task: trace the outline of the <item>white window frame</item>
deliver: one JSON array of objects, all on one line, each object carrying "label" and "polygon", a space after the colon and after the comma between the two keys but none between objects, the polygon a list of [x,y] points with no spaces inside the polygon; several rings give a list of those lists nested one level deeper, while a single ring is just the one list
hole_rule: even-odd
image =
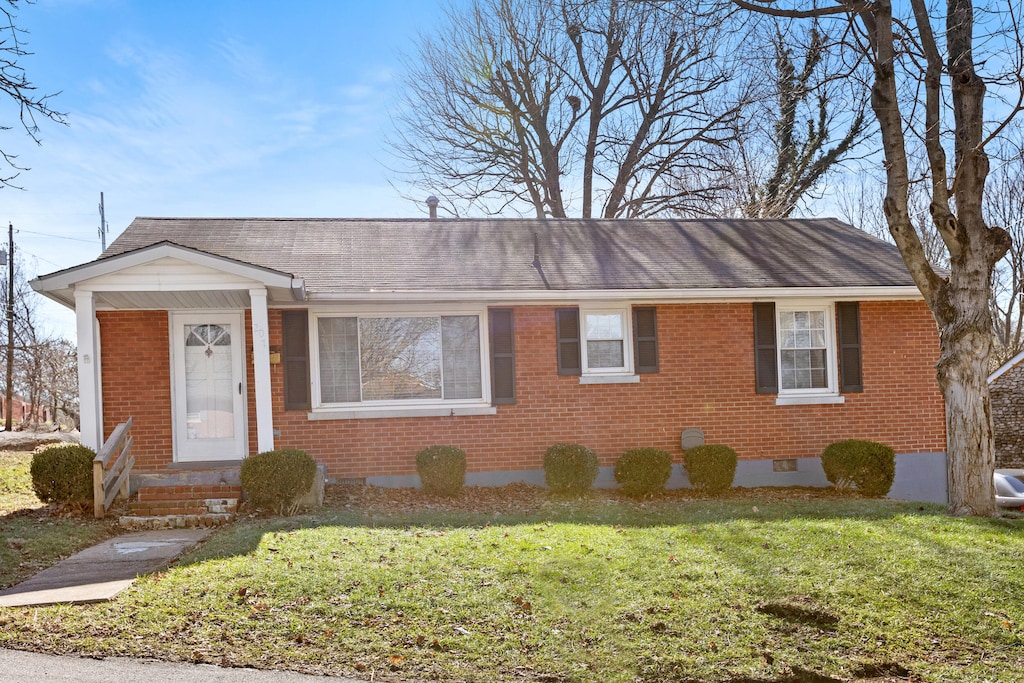
[{"label": "white window frame", "polygon": [[[429,308],[416,308],[374,305],[324,308],[310,311],[309,322],[311,390],[312,409],[307,416],[309,420],[349,419],[493,414],[497,411],[490,403],[491,388],[489,355],[488,318],[486,307],[470,306],[433,306]],[[321,402],[319,336],[319,319],[324,318],[391,318],[410,317],[439,318],[443,316],[476,316],[478,321],[480,371],[481,375],[481,397],[477,399],[422,399],[382,400],[336,403]]]},{"label": "white window frame", "polygon": [[[632,309],[630,305],[599,304],[579,307],[579,322],[581,365],[580,384],[625,383],[639,382],[639,376],[635,372],[633,352]],[[590,368],[588,354],[587,315],[601,315],[616,314],[622,319],[623,339],[623,366],[614,368]]]},{"label": "white window frame", "polygon": [[[775,302],[776,358],[776,364],[779,389],[776,400],[776,405],[827,404],[845,403],[845,397],[839,393],[838,370],[838,353],[836,335],[835,308],[834,302],[819,300],[792,300]],[[783,333],[781,321],[782,312],[823,311],[825,319],[824,323],[826,368],[826,377],[827,387],[820,388],[782,389],[782,369]]]}]

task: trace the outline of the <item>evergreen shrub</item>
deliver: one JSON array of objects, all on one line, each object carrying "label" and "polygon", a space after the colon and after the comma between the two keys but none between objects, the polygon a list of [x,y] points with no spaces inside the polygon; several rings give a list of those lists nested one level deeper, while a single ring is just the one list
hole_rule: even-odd
[{"label": "evergreen shrub", "polygon": [[435,494],[452,497],[458,495],[464,486],[467,463],[465,452],[457,447],[451,446],[434,445],[419,451],[416,456],[416,464],[418,473],[425,490]]},{"label": "evergreen shrub", "polygon": [[713,493],[721,492],[731,487],[735,474],[738,459],[735,450],[726,445],[714,444],[706,444],[687,449],[684,453],[684,466],[692,486]]},{"label": "evergreen shrub", "polygon": [[316,473],[316,461],[304,451],[296,449],[278,449],[259,453],[243,460],[240,473],[242,487],[252,506],[258,509],[269,509],[278,514],[289,516],[297,511],[299,499],[311,489]]},{"label": "evergreen shrub", "polygon": [[544,456],[545,483],[552,492],[562,495],[580,496],[591,488],[598,473],[598,460],[595,453],[584,445],[559,443],[548,448]]},{"label": "evergreen shrub", "polygon": [[870,497],[883,497],[890,491],[895,475],[895,453],[891,447],[876,442],[850,439],[830,444],[821,455],[821,462],[828,481],[838,488],[843,489],[854,488],[863,495]]},{"label": "evergreen shrub", "polygon": [[64,443],[50,446],[35,452],[30,465],[30,473],[34,492],[41,502],[47,503],[87,505],[93,501],[93,463],[96,453],[88,447],[73,443]]},{"label": "evergreen shrub", "polygon": [[648,496],[664,488],[671,475],[672,455],[666,451],[655,448],[637,448],[625,451],[614,466],[614,477],[625,495],[636,498]]}]

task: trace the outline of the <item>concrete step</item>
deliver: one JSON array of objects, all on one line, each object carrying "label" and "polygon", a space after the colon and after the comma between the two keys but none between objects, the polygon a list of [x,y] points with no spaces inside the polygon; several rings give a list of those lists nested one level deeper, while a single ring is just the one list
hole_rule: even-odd
[{"label": "concrete step", "polygon": [[149,486],[138,489],[137,496],[139,501],[193,500],[201,500],[217,498],[233,498],[237,499],[241,497],[241,487],[221,484],[217,485],[188,485],[166,486]]},{"label": "concrete step", "polygon": [[147,515],[124,515],[119,518],[119,525],[126,529],[139,531],[160,529],[205,528],[215,527],[230,523],[235,517],[235,513],[204,513],[202,514],[180,514],[151,516]]},{"label": "concrete step", "polygon": [[221,484],[205,485],[146,486],[139,489],[135,498],[128,503],[128,513],[120,518],[120,526],[134,530],[189,528],[201,528],[217,526],[233,521],[241,495],[240,487]]},{"label": "concrete step", "polygon": [[129,512],[134,515],[154,516],[165,515],[218,513],[233,513],[237,511],[239,500],[235,498],[214,498],[199,500],[163,500],[133,501],[128,504]]}]

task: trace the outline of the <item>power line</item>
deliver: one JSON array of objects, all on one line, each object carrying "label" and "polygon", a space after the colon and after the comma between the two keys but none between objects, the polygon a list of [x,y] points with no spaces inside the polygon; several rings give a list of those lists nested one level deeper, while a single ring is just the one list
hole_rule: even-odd
[{"label": "power line", "polygon": [[76,238],[53,234],[43,233],[41,232],[23,229],[17,229],[17,232],[21,233],[25,233],[43,236],[60,239],[90,243],[91,244],[96,244],[90,239]]}]

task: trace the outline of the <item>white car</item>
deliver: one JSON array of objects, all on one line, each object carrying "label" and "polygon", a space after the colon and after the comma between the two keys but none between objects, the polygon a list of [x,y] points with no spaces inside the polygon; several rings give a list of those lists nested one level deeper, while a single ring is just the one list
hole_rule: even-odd
[{"label": "white car", "polygon": [[1007,508],[1018,508],[1024,510],[1024,483],[1015,476],[994,472],[994,485],[996,493],[996,502],[997,506]]}]

